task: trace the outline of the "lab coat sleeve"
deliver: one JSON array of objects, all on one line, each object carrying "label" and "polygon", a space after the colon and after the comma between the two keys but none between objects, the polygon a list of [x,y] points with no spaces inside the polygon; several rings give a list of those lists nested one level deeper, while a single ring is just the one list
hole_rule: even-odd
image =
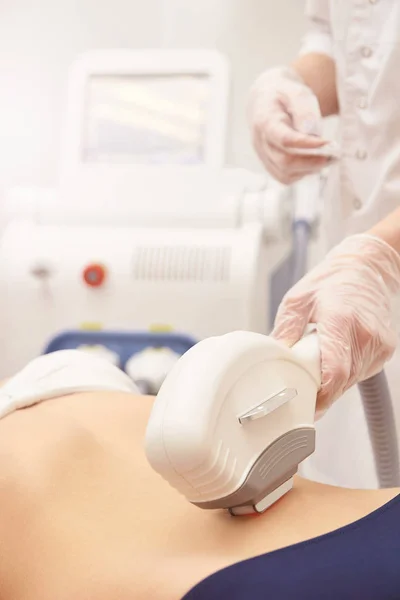
[{"label": "lab coat sleeve", "polygon": [[301,55],[312,53],[324,54],[333,57],[333,43],[331,31],[330,6],[330,0],[306,0],[305,14],[308,22],[308,30],[303,39],[300,54]]}]

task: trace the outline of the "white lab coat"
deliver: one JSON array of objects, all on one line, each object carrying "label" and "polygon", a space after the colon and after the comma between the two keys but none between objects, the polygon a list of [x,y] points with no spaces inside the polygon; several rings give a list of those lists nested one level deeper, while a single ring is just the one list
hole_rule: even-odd
[{"label": "white lab coat", "polygon": [[[309,20],[309,29],[302,46],[301,53],[317,52],[329,55],[335,60],[340,111],[339,140],[344,157],[330,172],[325,190],[323,227],[327,245],[331,246],[347,235],[364,231],[400,205],[400,0],[307,0],[306,13]],[[318,426],[319,436],[317,451],[304,472],[312,477],[345,485],[367,487],[376,484],[371,453],[360,401],[357,393],[351,392],[333,408]],[[400,398],[395,397],[400,385],[400,359],[388,366],[389,382],[399,418],[400,416]],[[400,310],[396,309],[398,320],[400,324]]]}]

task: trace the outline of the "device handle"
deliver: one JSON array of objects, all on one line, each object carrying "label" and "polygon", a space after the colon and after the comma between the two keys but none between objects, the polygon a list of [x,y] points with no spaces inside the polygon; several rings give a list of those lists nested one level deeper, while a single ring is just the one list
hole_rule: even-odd
[{"label": "device handle", "polygon": [[320,348],[316,324],[309,324],[307,327],[302,338],[293,346],[291,350],[299,360],[299,361],[305,365],[307,369],[320,387],[321,383],[321,359]]}]

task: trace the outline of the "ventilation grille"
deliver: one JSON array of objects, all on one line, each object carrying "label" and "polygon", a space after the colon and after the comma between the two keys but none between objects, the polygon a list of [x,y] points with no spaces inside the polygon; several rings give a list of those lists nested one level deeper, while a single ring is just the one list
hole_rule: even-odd
[{"label": "ventilation grille", "polygon": [[149,281],[196,282],[222,282],[229,281],[231,266],[231,247],[176,246],[168,247],[156,247],[144,246],[135,248],[133,259],[133,275],[136,280]]}]

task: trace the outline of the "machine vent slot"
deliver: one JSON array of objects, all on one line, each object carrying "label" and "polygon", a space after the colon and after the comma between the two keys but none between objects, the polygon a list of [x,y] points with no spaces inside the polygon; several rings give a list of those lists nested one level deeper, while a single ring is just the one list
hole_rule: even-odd
[{"label": "machine vent slot", "polygon": [[133,275],[136,280],[147,281],[198,282],[224,282],[229,281],[231,268],[231,247],[181,246],[159,247],[143,246],[135,248],[133,259]]}]

